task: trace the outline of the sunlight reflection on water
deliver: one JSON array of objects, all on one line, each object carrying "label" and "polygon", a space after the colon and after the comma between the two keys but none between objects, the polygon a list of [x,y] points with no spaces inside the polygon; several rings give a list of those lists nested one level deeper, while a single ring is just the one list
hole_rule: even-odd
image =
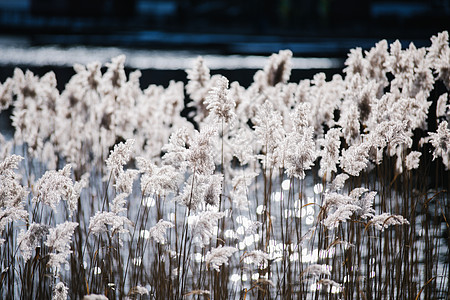
[{"label": "sunlight reflection on water", "polygon": [[[71,66],[76,63],[81,64],[86,64],[96,61],[103,63],[110,61],[111,58],[123,54],[127,56],[126,65],[131,68],[166,70],[182,70],[191,68],[196,57],[203,55],[206,64],[211,69],[260,69],[267,63],[267,56],[222,55],[214,54],[215,55],[197,53],[190,51],[144,50],[130,49],[111,47],[87,47],[77,46],[64,48],[52,46],[27,47],[24,45],[13,46],[5,45],[0,45],[0,65],[54,66]],[[296,57],[292,57],[292,69],[322,69],[339,68],[343,66],[341,60],[332,58]]]}]

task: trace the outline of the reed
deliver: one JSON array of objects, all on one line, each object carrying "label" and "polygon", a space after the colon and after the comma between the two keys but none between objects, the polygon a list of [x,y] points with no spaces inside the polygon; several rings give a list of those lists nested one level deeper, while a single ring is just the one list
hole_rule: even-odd
[{"label": "reed", "polygon": [[[450,296],[449,227],[450,107],[448,93],[450,86],[450,50],[447,31],[432,37],[430,47],[417,48],[412,44],[405,50],[398,41],[391,44],[381,41],[368,51],[357,48],[350,51],[342,74],[327,79],[323,73],[297,83],[289,82],[291,53],[288,49],[272,55],[263,69],[255,73],[253,83],[247,88],[220,75],[212,75],[201,57],[187,73],[188,83],[172,82],[166,87],[151,85],[142,90],[139,83],[140,71],[125,73],[125,56],[115,57],[103,67],[100,63],[74,66],[75,74],[61,92],[56,89],[56,76],[51,72],[39,77],[19,69],[0,86],[0,111],[12,110],[13,137],[0,136],[0,296],[5,299],[316,299],[445,299]],[[186,115],[184,102],[193,114]]]}]

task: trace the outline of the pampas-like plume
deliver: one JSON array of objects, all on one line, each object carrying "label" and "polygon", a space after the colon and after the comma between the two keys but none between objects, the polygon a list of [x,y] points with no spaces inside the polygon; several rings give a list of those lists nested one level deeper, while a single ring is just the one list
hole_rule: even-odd
[{"label": "pampas-like plume", "polygon": [[264,75],[260,77],[265,81],[262,82],[263,86],[274,86],[279,83],[285,83],[289,79],[291,72],[291,62],[292,52],[289,50],[280,50],[278,54],[272,54],[269,59],[269,61],[264,68],[263,74]]},{"label": "pampas-like plume", "polygon": [[353,203],[359,206],[361,208],[356,211],[356,215],[357,215],[362,219],[364,220],[368,218],[372,218],[375,214],[375,210],[373,209],[373,205],[375,197],[377,193],[378,192],[372,191],[373,192],[368,192],[368,190],[364,188],[356,188],[351,191],[351,192],[349,196],[353,199]]},{"label": "pampas-like plume", "polygon": [[149,236],[151,237],[158,243],[164,244],[166,242],[165,235],[166,230],[175,226],[172,222],[166,221],[165,222],[162,218],[161,220],[159,220],[157,224],[149,229]]},{"label": "pampas-like plume", "polygon": [[442,157],[444,165],[445,165],[446,169],[450,169],[450,132],[447,121],[442,121],[439,125],[436,133],[430,132],[429,135],[429,141],[435,149],[433,152],[433,160],[438,157]]},{"label": "pampas-like plume", "polygon": [[68,293],[69,289],[63,282],[59,282],[54,286],[53,291],[53,293],[52,300],[66,300],[68,296]]},{"label": "pampas-like plume", "polygon": [[126,80],[126,76],[124,68],[124,64],[127,57],[123,54],[116,57],[112,57],[111,62],[106,63],[107,70],[103,76],[103,80],[107,82],[107,84],[103,84],[103,86],[106,90],[104,91],[106,94],[112,92],[111,89],[115,89],[119,88],[124,84]]},{"label": "pampas-like plume", "polygon": [[124,226],[131,226],[134,224],[126,217],[117,215],[112,212],[102,212],[98,211],[90,220],[89,225],[89,231],[93,233],[100,234],[108,231],[108,226],[112,227],[110,230],[113,234],[118,233],[125,233],[130,232]]},{"label": "pampas-like plume", "polygon": [[[17,169],[19,163],[23,158],[17,155],[6,156],[5,160],[0,163],[0,234],[2,234],[7,225],[11,222],[21,219],[26,220],[28,217],[28,213],[24,208],[23,200],[27,197],[28,191],[19,183],[21,177],[14,172],[14,169]],[[0,245],[4,244],[4,239],[0,238]]]},{"label": "pampas-like plume", "polygon": [[175,198],[177,201],[185,206],[189,209],[194,211],[198,209],[203,202],[204,198],[203,197],[205,190],[206,183],[209,177],[205,176],[197,175],[198,176],[191,175],[186,182],[184,187],[182,193]]},{"label": "pampas-like plume", "polygon": [[351,145],[359,141],[360,137],[360,113],[358,109],[357,104],[349,100],[348,100],[343,103],[341,111],[341,115],[338,123],[342,128],[342,132],[345,139],[348,145]]},{"label": "pampas-like plume", "polygon": [[368,64],[367,74],[369,78],[385,83],[387,81],[386,74],[386,64],[389,56],[388,49],[388,44],[386,40],[382,40],[374,45],[376,46],[365,52],[366,56],[366,60]]},{"label": "pampas-like plume", "polygon": [[363,56],[362,48],[358,47],[354,48],[356,49],[351,49],[347,59],[346,59],[345,63],[344,63],[346,67],[343,71],[349,76],[354,76],[352,75],[358,74],[362,76],[366,75],[368,67],[368,62]]},{"label": "pampas-like plume", "polygon": [[310,125],[308,119],[311,113],[311,107],[310,103],[300,103],[298,104],[297,104],[294,110],[290,113],[290,117],[292,121],[293,125],[293,131],[297,132],[302,133],[304,129],[308,127]]},{"label": "pampas-like plume", "polygon": [[341,132],[341,128],[332,128],[326,133],[325,138],[321,143],[323,148],[320,152],[319,150],[318,156],[321,157],[320,163],[319,176],[325,176],[327,181],[330,181],[333,172],[336,173],[337,171],[337,165],[339,161],[340,148],[341,142],[340,143]]},{"label": "pampas-like plume", "polygon": [[336,193],[337,192],[329,192],[324,194],[324,207],[328,209],[334,210],[334,212],[328,215],[326,219],[322,221],[324,225],[330,229],[338,226],[340,222],[346,222],[353,214],[364,220],[368,218],[372,218],[375,214],[375,210],[373,208],[373,202],[377,192],[370,192],[365,188],[354,188],[348,196]]},{"label": "pampas-like plume", "polygon": [[204,196],[204,200],[206,204],[213,206],[217,206],[219,201],[220,195],[222,191],[223,175],[221,174],[215,174],[208,177],[208,182],[206,185]]},{"label": "pampas-like plume", "polygon": [[73,183],[70,177],[71,171],[71,165],[69,164],[62,169],[58,171],[48,171],[40,178],[36,184],[36,193],[32,200],[33,203],[41,202],[49,206],[56,212],[56,207],[62,198],[69,199],[73,196],[78,199],[79,195],[72,195],[79,191],[74,191]]},{"label": "pampas-like plume", "polygon": [[238,249],[234,247],[224,246],[220,245],[220,246],[216,248],[212,248],[211,251],[206,254],[205,259],[207,266],[217,271],[218,273],[220,270],[220,266],[224,264],[228,265],[229,256],[230,258]]},{"label": "pampas-like plume", "polygon": [[129,295],[148,295],[149,293],[149,291],[144,287],[138,285],[134,287],[130,290]]},{"label": "pampas-like plume", "polygon": [[25,262],[31,257],[32,253],[37,246],[39,246],[42,239],[49,231],[49,226],[47,225],[36,223],[31,223],[27,231],[21,230],[17,237],[17,243],[22,254],[22,256]]},{"label": "pampas-like plume", "polygon": [[255,161],[255,155],[254,150],[256,142],[255,135],[253,131],[247,127],[242,127],[244,128],[240,128],[233,138],[231,140],[231,145],[233,149],[233,154],[239,161],[241,165],[250,164]]},{"label": "pampas-like plume", "polygon": [[120,212],[127,211],[127,208],[125,207],[126,203],[126,197],[129,195],[126,193],[122,193],[117,195],[116,196],[112,201],[110,204],[110,210],[115,214],[119,214]]},{"label": "pampas-like plume", "polygon": [[445,31],[438,33],[437,36],[432,36],[430,40],[431,40],[431,46],[426,50],[428,50],[427,57],[430,61],[434,68],[436,68],[439,61],[446,53],[449,47],[449,35],[447,31]]},{"label": "pampas-like plume", "polygon": [[80,180],[74,183],[73,186],[70,196],[67,201],[68,208],[69,212],[69,216],[72,216],[73,212],[77,209],[78,202],[81,194],[82,189],[86,187],[88,185],[89,173],[85,173]]},{"label": "pampas-like plume", "polygon": [[136,160],[137,166],[142,174],[141,179],[141,190],[144,195],[150,195],[154,193],[161,196],[168,195],[169,193],[177,191],[178,187],[182,180],[182,174],[178,171],[171,165],[166,165],[159,167],[142,157],[138,157]]},{"label": "pampas-like plume", "polygon": [[114,186],[118,192],[129,194],[133,193],[132,192],[133,187],[133,183],[140,171],[136,170],[129,169],[127,170],[119,173],[116,179]]},{"label": "pampas-like plume", "polygon": [[186,70],[188,81],[186,88],[186,92],[193,101],[187,105],[196,108],[195,116],[193,114],[193,118],[195,122],[199,123],[203,121],[208,113],[205,102],[209,92],[215,84],[215,82],[222,76],[218,75],[210,76],[210,71],[204,63],[203,57],[198,57],[195,62],[194,68],[190,70]]},{"label": "pampas-like plume", "polygon": [[112,173],[113,178],[118,178],[119,174],[123,172],[123,165],[127,164],[130,158],[132,152],[133,146],[135,141],[133,139],[129,139],[124,143],[120,143],[114,146],[114,149],[111,151],[106,163],[108,170]]},{"label": "pampas-like plume", "polygon": [[335,287],[336,289],[340,289],[342,288],[341,284],[338,283],[332,280],[327,278],[324,278],[320,280],[316,283],[326,285],[331,287]]},{"label": "pampas-like plume", "polygon": [[203,59],[200,55],[195,61],[193,69],[186,70],[188,82],[186,86],[186,91],[188,95],[190,95],[191,99],[198,102],[204,98],[208,90],[209,86],[209,82],[211,78],[209,68],[205,64]]},{"label": "pampas-like plume", "polygon": [[407,147],[411,147],[412,143],[411,135],[406,121],[401,122],[392,122],[394,123],[389,122],[386,127],[384,132],[384,136],[386,140],[388,147],[388,154],[392,156],[392,155],[396,153],[397,148],[402,145],[406,145]]},{"label": "pampas-like plume", "polygon": [[202,247],[209,245],[211,237],[214,235],[214,227],[217,226],[218,220],[224,217],[225,213],[221,212],[203,211],[194,216],[189,216],[189,221],[192,225],[191,226],[191,236],[193,237],[193,241]]},{"label": "pampas-like plume", "polygon": [[346,149],[342,149],[342,155],[340,159],[340,165],[343,170],[350,175],[355,176],[359,176],[359,173],[367,167],[368,163],[369,149],[369,145],[363,142],[357,145],[353,145]]},{"label": "pampas-like plume", "polygon": [[258,221],[253,221],[247,226],[249,227],[245,228],[245,234],[247,235],[251,235],[256,234],[261,227],[262,227],[262,223]]},{"label": "pampas-like plume", "polygon": [[213,149],[211,144],[213,136],[217,135],[217,131],[213,128],[209,127],[208,128],[204,128],[199,132],[196,131],[188,150],[186,159],[189,166],[194,173],[204,175],[209,175],[213,174],[215,167],[213,152]]},{"label": "pampas-like plume", "polygon": [[13,87],[13,92],[15,99],[12,120],[15,127],[14,139],[17,144],[23,144],[28,146],[27,153],[34,158],[39,158],[42,151],[45,140],[49,139],[55,130],[56,104],[60,94],[56,88],[56,81],[54,73],[50,72],[46,74],[40,79],[30,71],[23,72],[17,68],[14,70]]},{"label": "pampas-like plume", "polygon": [[290,116],[293,121],[293,131],[286,136],[285,140],[284,147],[279,147],[277,152],[284,151],[284,166],[289,177],[293,176],[303,180],[305,176],[305,170],[309,170],[314,164],[316,157],[314,137],[314,131],[313,127],[309,126],[307,116],[310,112],[310,105],[308,104],[300,103],[291,114]]},{"label": "pampas-like plume", "polygon": [[274,109],[273,105],[270,101],[266,101],[263,105],[258,108],[256,115],[253,120],[257,141],[263,148],[264,156],[257,156],[260,158],[264,168],[273,168],[278,159],[275,155],[275,150],[282,141],[285,134],[282,125],[282,117],[280,113]]},{"label": "pampas-like plume", "polygon": [[305,171],[310,169],[314,164],[315,158],[316,160],[315,143],[313,137],[313,127],[306,127],[302,133],[295,132],[291,132],[287,137],[287,148],[285,151],[284,165],[285,163],[286,172],[289,177],[293,176],[301,180],[305,178]]},{"label": "pampas-like plume", "polygon": [[[8,224],[17,220],[26,220],[28,217],[28,213],[27,211],[23,209],[23,205],[22,203],[18,203],[18,205],[9,207],[2,207],[0,210],[0,234],[2,234]],[[0,238],[0,246],[6,241],[2,238]],[[1,192],[0,191],[0,196],[3,196]]]},{"label": "pampas-like plume", "polygon": [[407,170],[417,169],[419,167],[420,159],[420,155],[421,157],[422,153],[417,151],[412,151],[406,156],[405,161],[405,163]]},{"label": "pampas-like plume", "polygon": [[0,131],[0,161],[2,161],[6,159],[9,155],[10,154],[13,147],[13,141],[9,140],[8,142],[5,138]]},{"label": "pampas-like plume", "polygon": [[[133,226],[133,223],[125,216],[118,215],[119,213],[128,210],[124,207],[126,203],[125,198],[129,195],[123,193],[116,196],[113,200],[111,204],[111,212],[103,211],[98,211],[94,216],[90,218],[89,227],[89,231],[96,234],[100,234],[108,231],[108,226],[110,227],[110,231],[113,235],[117,233],[127,233],[129,232],[126,226]],[[122,241],[119,235],[119,242],[121,245]]]},{"label": "pampas-like plume", "polygon": [[[421,92],[428,97],[434,85],[435,79],[428,63],[425,59],[425,49],[422,48],[418,49],[411,43],[408,51],[413,56],[412,60],[414,61],[415,66],[411,77],[408,81],[408,85],[403,88],[402,92],[409,97],[417,97]],[[443,78],[445,84],[446,83],[450,82],[450,81]],[[447,74],[450,75],[450,74],[447,70]]]},{"label": "pampas-like plume", "polygon": [[378,230],[382,231],[392,225],[400,225],[405,224],[409,225],[409,222],[403,216],[399,215],[392,215],[388,213],[382,213],[384,214],[374,216],[367,225],[373,225]]},{"label": "pampas-like plume", "polygon": [[303,277],[308,276],[313,276],[317,277],[323,275],[331,276],[331,273],[328,265],[322,264],[312,264],[306,269],[302,272],[302,275]]},{"label": "pampas-like plume", "polygon": [[330,191],[332,192],[341,190],[344,186],[346,181],[349,177],[349,175],[342,173],[343,174],[338,174],[332,182],[330,187]]},{"label": "pampas-like plume", "polygon": [[446,48],[444,53],[443,54],[440,58],[440,60],[437,66],[436,67],[438,75],[437,80],[442,80],[448,91],[450,89],[450,49],[447,43],[447,48]]},{"label": "pampas-like plume", "polygon": [[54,252],[50,253],[50,257],[48,265],[52,267],[56,276],[59,272],[61,265],[67,263],[66,257],[72,253],[70,249],[70,241],[75,229],[79,224],[75,222],[66,222],[58,225],[54,228],[50,228],[47,237],[45,244]]},{"label": "pampas-like plume", "polygon": [[0,82],[0,111],[8,109],[8,108],[12,103],[13,99],[12,95],[13,81],[10,77],[2,84]]},{"label": "pampas-like plume", "polygon": [[375,129],[368,134],[365,139],[366,144],[370,145],[370,148],[375,150],[375,157],[371,158],[375,161],[376,164],[380,164],[382,160],[383,150],[387,147],[388,155],[392,156],[397,153],[397,150],[401,147],[411,147],[412,143],[411,137],[412,133],[409,128],[408,130],[407,121],[402,122],[398,120],[391,121],[384,121],[376,125]]},{"label": "pampas-like plume", "polygon": [[449,35],[447,31],[443,31],[436,36],[432,36],[431,39],[432,45],[428,48],[427,59],[431,62],[431,66],[437,71],[438,75],[437,79],[443,81],[447,89],[450,90],[450,54],[449,39]]},{"label": "pampas-like plume", "polygon": [[338,207],[347,204],[352,204],[353,199],[349,196],[341,194],[334,192],[327,192],[329,193],[324,193],[324,197],[323,206],[327,208]]},{"label": "pampas-like plume", "polygon": [[219,123],[222,121],[228,124],[232,125],[236,115],[234,111],[236,105],[235,100],[230,97],[228,87],[228,79],[222,75],[215,83],[215,87],[211,89],[208,96],[206,99],[205,103],[210,114],[214,122]]},{"label": "pampas-like plume", "polygon": [[414,66],[411,60],[411,56],[406,51],[402,51],[402,46],[399,40],[395,40],[390,46],[390,55],[386,63],[388,69],[395,77],[391,82],[391,91],[395,91],[393,92],[396,93],[404,87],[408,85],[408,80],[412,75],[413,70]]},{"label": "pampas-like plume", "polygon": [[[5,158],[0,164],[0,177],[3,181],[0,181],[0,185],[2,188],[1,190],[5,189],[4,184],[6,187],[6,183],[8,180],[17,181],[21,178],[14,172],[14,169],[17,169],[19,164],[23,159],[24,158],[18,155],[10,155]],[[5,202],[6,197],[2,197],[1,196],[0,201]],[[5,205],[0,205],[3,206]]]},{"label": "pampas-like plume", "polygon": [[169,138],[169,142],[163,146],[162,151],[167,152],[162,156],[163,162],[167,165],[171,165],[176,168],[184,171],[188,165],[187,160],[188,151],[187,149],[191,143],[191,135],[186,127],[182,127],[177,130],[171,134]]},{"label": "pampas-like plume", "polygon": [[443,117],[447,115],[447,110],[449,107],[449,105],[447,105],[448,93],[443,93],[438,99],[436,107],[436,117]]},{"label": "pampas-like plume", "polygon": [[230,192],[233,204],[237,207],[244,210],[248,210],[249,201],[247,195],[248,197],[248,186],[250,186],[255,177],[259,175],[254,172],[242,172],[242,174],[233,177],[232,182],[233,190]]},{"label": "pampas-like plume", "polygon": [[222,189],[223,174],[215,174],[213,175],[191,175],[188,179],[183,189],[182,193],[178,196],[176,198],[177,201],[192,210],[197,210],[203,202],[204,203],[213,206],[217,206]]},{"label": "pampas-like plume", "polygon": [[361,209],[359,206],[351,204],[346,204],[338,207],[335,212],[329,215],[328,215],[326,219],[322,221],[325,226],[329,228],[327,229],[332,229],[338,226],[340,222],[345,222],[357,211]]},{"label": "pampas-like plume", "polygon": [[260,250],[255,250],[246,253],[242,256],[241,260],[248,264],[253,264],[258,267],[262,266],[266,266],[270,257],[271,256],[267,253]]}]

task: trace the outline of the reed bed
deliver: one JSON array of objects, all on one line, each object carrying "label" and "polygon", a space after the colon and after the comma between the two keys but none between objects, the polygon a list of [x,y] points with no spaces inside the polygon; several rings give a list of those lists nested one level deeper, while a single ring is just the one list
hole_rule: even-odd
[{"label": "reed bed", "polygon": [[138,70],[126,75],[124,68],[125,56],[118,56],[104,66],[97,62],[74,66],[75,74],[62,91],[58,91],[54,73],[50,72],[41,77],[17,68],[12,76],[0,85],[0,111],[12,111],[13,137],[0,135],[0,225],[1,299],[393,299],[446,299],[450,298],[449,245],[449,227],[450,107],[448,93],[450,86],[450,52],[448,32],[432,36],[429,48],[416,48],[412,43],[405,49],[398,40],[391,44],[381,41],[368,51],[357,48],[350,51],[342,74],[328,78],[322,73],[296,83],[289,82],[291,53],[288,49],[272,55],[263,69],[255,73],[253,83],[247,88],[220,75],[211,75],[201,56],[187,72],[188,83],[172,82],[166,87],[152,85],[140,88]]}]

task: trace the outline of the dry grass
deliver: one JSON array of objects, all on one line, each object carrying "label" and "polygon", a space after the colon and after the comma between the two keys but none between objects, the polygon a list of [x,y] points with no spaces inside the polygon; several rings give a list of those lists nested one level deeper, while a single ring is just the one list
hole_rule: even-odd
[{"label": "dry grass", "polygon": [[[173,82],[166,88],[152,85],[142,91],[139,85],[139,71],[125,76],[123,56],[112,59],[103,73],[99,63],[75,67],[76,73],[60,94],[56,88],[56,79],[51,72],[40,78],[17,69],[12,77],[1,85],[0,109],[13,107],[14,138],[0,140],[0,225],[2,242],[0,246],[1,275],[0,294],[5,299],[78,299],[88,295],[103,295],[110,299],[355,299],[445,299],[450,296],[449,243],[449,171],[450,141],[448,96],[442,96],[449,87],[448,73],[450,52],[447,32],[432,38],[431,47],[402,49],[398,42],[388,46],[384,40],[364,55],[357,48],[349,54],[344,77],[336,76],[327,81],[322,73],[311,79],[289,84],[291,52],[286,50],[271,56],[265,68],[255,74],[254,81],[247,89],[218,75],[211,76],[201,57],[188,73],[188,85]],[[184,119],[184,87],[196,114]]]}]

